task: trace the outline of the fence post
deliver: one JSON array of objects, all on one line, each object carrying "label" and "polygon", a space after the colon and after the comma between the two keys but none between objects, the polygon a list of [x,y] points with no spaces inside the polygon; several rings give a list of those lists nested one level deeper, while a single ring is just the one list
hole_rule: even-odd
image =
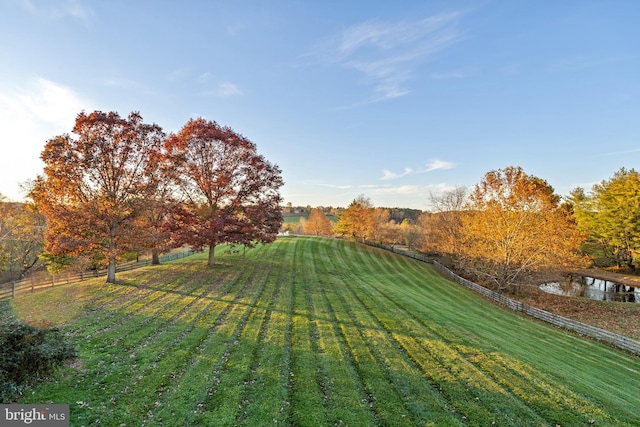
[{"label": "fence post", "polygon": [[51,277],[52,283],[52,287],[56,286],[55,285],[55,274],[52,274]]},{"label": "fence post", "polygon": [[15,298],[16,284],[16,282],[14,281],[12,281],[12,297]]},{"label": "fence post", "polygon": [[35,291],[34,290],[35,284],[35,278],[32,274],[31,279],[31,292]]}]

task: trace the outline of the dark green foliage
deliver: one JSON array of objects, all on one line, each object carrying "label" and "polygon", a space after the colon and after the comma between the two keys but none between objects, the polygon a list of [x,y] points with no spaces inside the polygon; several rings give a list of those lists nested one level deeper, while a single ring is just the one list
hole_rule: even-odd
[{"label": "dark green foliage", "polygon": [[66,360],[76,356],[75,349],[67,343],[60,331],[56,329],[39,329],[25,324],[13,318],[9,318],[0,323],[0,403],[9,403],[31,383],[44,379]]},{"label": "dark green foliage", "polygon": [[406,219],[411,223],[415,223],[422,212],[421,210],[406,208],[399,208],[388,208],[390,215],[390,220],[394,220],[396,224],[400,224]]},{"label": "dark green foliage", "polygon": [[636,271],[640,264],[637,254],[640,250],[640,176],[640,172],[630,169],[621,168],[613,177],[593,186],[592,191],[588,194],[581,188],[574,189],[568,199],[568,203],[576,220],[578,228],[587,233],[591,242],[600,246],[599,253],[600,257],[599,264],[612,265],[632,271]]}]

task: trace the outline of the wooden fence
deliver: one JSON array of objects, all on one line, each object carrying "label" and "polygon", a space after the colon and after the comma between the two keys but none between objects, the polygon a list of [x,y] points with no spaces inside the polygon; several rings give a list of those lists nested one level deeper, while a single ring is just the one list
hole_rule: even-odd
[{"label": "wooden fence", "polygon": [[[80,282],[88,279],[107,275],[107,269],[103,270],[92,270],[76,273],[68,273],[52,274],[45,272],[41,272],[23,280],[0,284],[0,300],[2,300],[14,297],[18,292],[33,291],[39,289],[65,285]],[[116,272],[123,272],[151,265],[151,260],[136,262],[132,262],[121,264],[116,267]],[[160,257],[160,262],[165,262],[184,258],[195,253],[189,249],[185,251],[177,252],[164,255]]]},{"label": "wooden fence", "polygon": [[589,325],[564,317],[546,311],[509,298],[501,294],[481,286],[457,275],[441,264],[434,260],[423,255],[402,249],[374,243],[366,242],[368,245],[381,248],[431,264],[446,277],[452,281],[483,295],[510,308],[559,327],[568,329],[578,333],[612,345],[618,348],[625,350],[634,354],[640,354],[640,341],[635,340],[606,330]]}]

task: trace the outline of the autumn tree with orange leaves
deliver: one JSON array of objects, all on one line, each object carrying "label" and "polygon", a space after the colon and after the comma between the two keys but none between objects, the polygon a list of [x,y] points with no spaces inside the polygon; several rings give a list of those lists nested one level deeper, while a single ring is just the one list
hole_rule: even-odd
[{"label": "autumn tree with orange leaves", "polygon": [[167,172],[169,165],[165,161],[160,171],[162,179],[158,183],[154,190],[149,195],[146,202],[146,207],[138,221],[144,229],[144,232],[138,237],[135,249],[139,251],[151,254],[151,264],[156,265],[160,264],[160,255],[169,252],[175,245],[172,239],[172,234],[170,228],[171,215],[179,201],[176,197],[175,188]]},{"label": "autumn tree with orange leaves", "polygon": [[303,227],[303,232],[309,234],[315,235],[328,236],[332,234],[333,230],[333,224],[329,218],[325,214],[321,208],[315,208],[311,210],[308,220],[305,221]]},{"label": "autumn tree with orange leaves", "polygon": [[364,241],[371,238],[375,228],[376,223],[375,210],[371,200],[363,195],[359,195],[342,213],[339,218],[335,228],[336,234],[348,237],[354,240]]},{"label": "autumn tree with orange leaves", "polygon": [[13,280],[15,274],[20,278],[30,270],[39,267],[41,263],[38,256],[42,249],[45,224],[45,218],[29,204],[13,202],[9,201],[0,193],[0,273],[7,271],[9,275],[4,277],[0,276],[0,279]]},{"label": "autumn tree with orange leaves", "polygon": [[175,242],[199,248],[209,247],[208,265],[213,266],[215,262],[214,254],[216,246],[224,243],[253,245],[257,242],[267,243],[275,240],[283,220],[280,204],[281,200],[279,190],[283,183],[280,169],[257,153],[256,145],[246,138],[227,127],[223,127],[212,121],[200,118],[189,120],[179,132],[168,137],[165,146],[168,161],[173,165],[173,176],[183,200],[174,211],[171,221]]},{"label": "autumn tree with orange leaves", "polygon": [[570,267],[581,261],[579,250],[585,236],[578,230],[570,212],[559,203],[560,199],[549,184],[540,178],[526,174],[521,168],[511,166],[504,169],[488,172],[480,183],[475,186],[469,197],[469,202],[460,218],[462,223],[461,244],[457,246],[464,267],[476,275],[494,283],[500,291],[505,290],[516,291],[519,283],[526,275],[548,269],[557,269]]},{"label": "autumn tree with orange leaves", "polygon": [[107,282],[115,282],[116,262],[121,254],[139,244],[136,240],[145,231],[140,220],[147,207],[150,195],[156,190],[160,178],[157,172],[164,134],[159,125],[143,123],[140,113],[133,112],[125,119],[115,112],[95,111],[89,114],[82,112],[77,116],[73,130],[74,138],[68,134],[57,136],[47,142],[41,157],[44,163],[44,174],[38,177],[30,194],[38,209],[46,218],[45,251],[52,256],[63,255],[90,255],[97,259],[102,259],[107,266]]}]

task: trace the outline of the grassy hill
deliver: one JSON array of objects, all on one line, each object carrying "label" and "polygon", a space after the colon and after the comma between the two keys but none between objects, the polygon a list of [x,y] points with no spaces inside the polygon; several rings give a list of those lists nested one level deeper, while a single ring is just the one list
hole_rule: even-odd
[{"label": "grassy hill", "polygon": [[120,274],[121,283],[110,285],[95,281],[22,296],[13,303],[16,314],[33,323],[64,323],[63,329],[79,350],[80,358],[54,381],[40,385],[19,401],[25,403],[70,403],[72,425],[289,425],[381,425],[502,425],[523,426],[640,425],[640,359],[602,344],[557,330],[495,305],[439,276],[429,265],[376,249],[334,239],[291,237],[243,253],[217,253],[218,267],[209,270],[204,253],[181,261]]}]

